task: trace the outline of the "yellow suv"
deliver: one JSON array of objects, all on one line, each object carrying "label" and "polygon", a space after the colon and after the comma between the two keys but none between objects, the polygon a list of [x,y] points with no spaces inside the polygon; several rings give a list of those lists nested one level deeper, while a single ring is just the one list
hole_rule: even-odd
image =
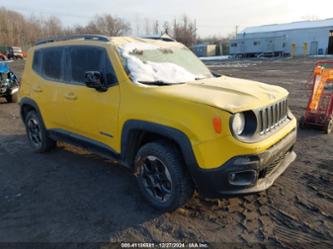
[{"label": "yellow suv", "polygon": [[53,148],[58,140],[80,145],[96,153],[115,160],[131,170],[137,179],[139,188],[146,199],[156,208],[169,211],[185,204],[196,190],[204,196],[212,198],[226,195],[245,194],[262,191],[270,187],[274,182],[296,158],[293,148],[296,140],[296,120],[288,108],[287,102],[288,92],[283,88],[252,81],[213,74],[189,49],[169,38],[156,38],[108,37],[97,35],[83,35],[52,38],[37,42],[35,46],[29,50],[20,90],[20,101],[21,113],[32,148],[37,152],[46,152]]}]

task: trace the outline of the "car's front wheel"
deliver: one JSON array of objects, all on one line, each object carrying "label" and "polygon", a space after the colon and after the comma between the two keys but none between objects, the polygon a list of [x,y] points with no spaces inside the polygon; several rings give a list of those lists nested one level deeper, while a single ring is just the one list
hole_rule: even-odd
[{"label": "car's front wheel", "polygon": [[153,143],[148,143],[139,149],[135,160],[135,164],[137,171],[137,181],[140,189],[145,199],[155,208],[164,211],[172,211],[182,206],[192,197],[194,190],[194,185],[190,176],[184,167],[184,163],[181,155],[175,146],[171,144],[163,142],[151,142]]},{"label": "car's front wheel", "polygon": [[41,153],[46,152],[50,150],[55,147],[56,143],[55,141],[48,137],[47,132],[42,121],[40,117],[36,111],[31,111],[26,115],[25,120],[25,125],[28,138],[30,144],[34,151],[35,152]]}]

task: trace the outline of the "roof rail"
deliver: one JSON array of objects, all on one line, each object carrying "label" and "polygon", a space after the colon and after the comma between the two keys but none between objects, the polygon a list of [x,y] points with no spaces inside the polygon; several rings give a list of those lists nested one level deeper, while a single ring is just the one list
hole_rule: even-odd
[{"label": "roof rail", "polygon": [[157,35],[143,36],[140,38],[148,39],[159,40],[172,42],[176,40],[174,39],[170,36],[166,34],[162,34],[164,35]]},{"label": "roof rail", "polygon": [[39,45],[53,42],[60,41],[72,40],[77,39],[92,40],[106,42],[110,41],[108,37],[103,35],[84,34],[82,35],[70,35],[56,36],[41,40],[35,42],[35,46]]}]

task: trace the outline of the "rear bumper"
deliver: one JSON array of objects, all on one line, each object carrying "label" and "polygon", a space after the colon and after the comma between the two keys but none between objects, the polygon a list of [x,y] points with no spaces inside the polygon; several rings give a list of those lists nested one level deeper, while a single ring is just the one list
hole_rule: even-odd
[{"label": "rear bumper", "polygon": [[262,153],[257,155],[246,155],[233,158],[219,168],[212,170],[204,170],[197,167],[192,169],[192,174],[198,190],[200,194],[206,197],[214,198],[226,195],[235,195],[248,194],[262,191],[268,189],[296,158],[296,154],[293,150],[296,139],[297,133],[295,129],[280,141],[269,149]]}]

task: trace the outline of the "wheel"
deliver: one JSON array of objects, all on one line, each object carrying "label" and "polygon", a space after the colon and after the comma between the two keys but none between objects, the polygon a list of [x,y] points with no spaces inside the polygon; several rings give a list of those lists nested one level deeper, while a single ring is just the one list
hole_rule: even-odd
[{"label": "wheel", "polygon": [[12,97],[12,103],[17,103],[18,101],[18,93],[17,92],[13,94]]},{"label": "wheel", "polygon": [[299,121],[299,127],[300,129],[304,129],[305,127],[305,120],[304,116],[302,116]]},{"label": "wheel", "polygon": [[184,163],[178,150],[170,144],[163,142],[151,142],[153,143],[148,143],[139,149],[135,159],[135,165],[137,172],[137,180],[139,188],[144,198],[155,208],[162,211],[173,211],[179,207],[183,206],[192,196],[194,191],[194,185],[190,176],[184,167]]},{"label": "wheel", "polygon": [[25,125],[29,142],[35,153],[36,152],[41,153],[46,152],[50,150],[55,147],[56,143],[56,142],[47,136],[47,132],[42,121],[42,120],[36,111],[31,111],[26,115],[25,120]]},{"label": "wheel", "polygon": [[13,101],[12,95],[8,95],[4,98],[6,98],[7,103],[12,103]]},{"label": "wheel", "polygon": [[12,95],[7,95],[6,97],[6,101],[9,103],[14,103],[18,102],[18,95],[19,94],[15,93]]},{"label": "wheel", "polygon": [[324,126],[324,130],[325,134],[330,134],[333,128],[333,119],[331,118],[332,119],[328,119],[325,124]]}]

